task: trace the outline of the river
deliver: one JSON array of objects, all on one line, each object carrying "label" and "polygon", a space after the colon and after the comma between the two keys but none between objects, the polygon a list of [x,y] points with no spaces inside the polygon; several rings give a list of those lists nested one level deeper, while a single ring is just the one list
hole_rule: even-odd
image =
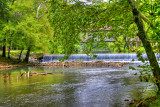
[{"label": "river", "polygon": [[[15,107],[22,107],[44,106],[51,107],[125,107],[129,100],[137,99],[155,95],[154,87],[155,87],[152,83],[142,82],[139,79],[139,73],[136,71],[129,70],[128,67],[119,68],[107,67],[92,67],[70,68],[64,68],[42,67],[27,67],[23,68],[15,68],[13,69],[0,71],[0,106]],[[48,73],[46,75],[43,73]]]}]

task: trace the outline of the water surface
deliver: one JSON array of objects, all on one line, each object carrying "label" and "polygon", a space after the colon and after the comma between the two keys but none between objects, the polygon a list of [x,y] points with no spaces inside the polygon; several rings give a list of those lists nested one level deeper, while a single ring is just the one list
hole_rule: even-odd
[{"label": "water surface", "polygon": [[[31,67],[27,67],[25,68],[17,68],[9,70],[5,70],[0,72],[0,106],[12,106],[10,107],[24,106],[28,107],[35,106],[70,107],[125,107],[127,102],[123,100],[131,100],[153,95],[155,94],[153,89],[154,85],[150,83],[140,82],[138,76],[139,75],[134,75],[136,71],[129,70],[125,67],[120,69],[118,68],[112,68],[104,67],[98,68],[94,67],[80,68],[63,68]],[[33,74],[34,72],[39,73],[53,73],[51,74],[44,75],[38,74]]]}]

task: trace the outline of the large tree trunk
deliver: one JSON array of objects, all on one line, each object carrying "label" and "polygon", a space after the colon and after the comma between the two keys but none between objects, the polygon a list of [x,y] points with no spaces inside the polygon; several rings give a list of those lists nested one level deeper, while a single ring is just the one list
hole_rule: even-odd
[{"label": "large tree trunk", "polygon": [[122,51],[120,47],[120,44],[117,44],[118,52],[119,53],[123,52]]},{"label": "large tree trunk", "polygon": [[29,58],[31,47],[30,45],[28,48],[28,50],[26,56],[24,60],[24,62],[28,63],[29,62]]},{"label": "large tree trunk", "polygon": [[10,43],[8,50],[8,59],[10,59],[10,55],[11,45],[11,40]]},{"label": "large tree trunk", "polygon": [[2,57],[6,57],[6,46],[4,44],[3,47]]},{"label": "large tree trunk", "polygon": [[9,41],[9,46],[8,55],[8,59],[10,59],[10,53],[12,42],[12,40],[11,40],[14,33],[14,31],[11,35],[11,37]]},{"label": "large tree trunk", "polygon": [[22,53],[24,49],[23,47],[22,47],[19,57],[19,62],[21,59]]},{"label": "large tree trunk", "polygon": [[141,40],[145,49],[147,55],[151,66],[153,67],[153,75],[157,78],[156,80],[158,88],[160,89],[160,70],[159,65],[157,61],[151,45],[147,37],[147,34],[146,34],[144,25],[142,19],[141,15],[138,9],[137,8],[134,0],[128,0],[129,3],[132,9],[132,13],[133,13],[134,20],[138,28],[138,36]]},{"label": "large tree trunk", "polygon": [[3,42],[3,48],[2,57],[6,57],[6,39],[3,40],[4,44]]}]

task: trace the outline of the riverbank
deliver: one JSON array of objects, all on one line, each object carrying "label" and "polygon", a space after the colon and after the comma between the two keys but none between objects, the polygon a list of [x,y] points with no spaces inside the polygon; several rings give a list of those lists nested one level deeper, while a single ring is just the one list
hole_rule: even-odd
[{"label": "riverbank", "polygon": [[144,99],[134,100],[130,101],[128,105],[130,107],[160,107],[160,95],[157,95],[157,96],[145,98]]},{"label": "riverbank", "polygon": [[0,70],[7,69],[9,69],[17,67],[29,66],[33,65],[30,63],[28,64],[21,61],[15,58],[11,58],[9,59],[4,57],[0,57]]}]

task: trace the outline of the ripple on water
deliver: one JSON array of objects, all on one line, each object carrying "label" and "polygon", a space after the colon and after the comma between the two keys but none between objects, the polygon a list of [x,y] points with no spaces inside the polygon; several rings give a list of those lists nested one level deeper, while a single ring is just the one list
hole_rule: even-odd
[{"label": "ripple on water", "polygon": [[[43,106],[66,107],[114,107],[125,106],[124,101],[126,99],[135,99],[147,96],[153,94],[154,85],[150,83],[140,82],[138,76],[133,74],[139,71],[126,70],[126,68],[109,68],[105,67],[99,68],[94,67],[80,68],[58,68],[56,72],[56,68],[51,68],[47,69],[47,67],[43,68],[38,68],[38,69],[30,67],[29,70],[36,72],[55,72],[55,75],[37,76],[32,76],[28,78],[23,77],[17,81],[17,76],[19,73],[18,69],[12,73],[12,79],[8,80],[3,80],[0,74],[0,85],[3,87],[0,87],[0,106]],[[12,85],[9,85],[9,82],[12,82]],[[26,69],[21,69],[22,71]]]}]

